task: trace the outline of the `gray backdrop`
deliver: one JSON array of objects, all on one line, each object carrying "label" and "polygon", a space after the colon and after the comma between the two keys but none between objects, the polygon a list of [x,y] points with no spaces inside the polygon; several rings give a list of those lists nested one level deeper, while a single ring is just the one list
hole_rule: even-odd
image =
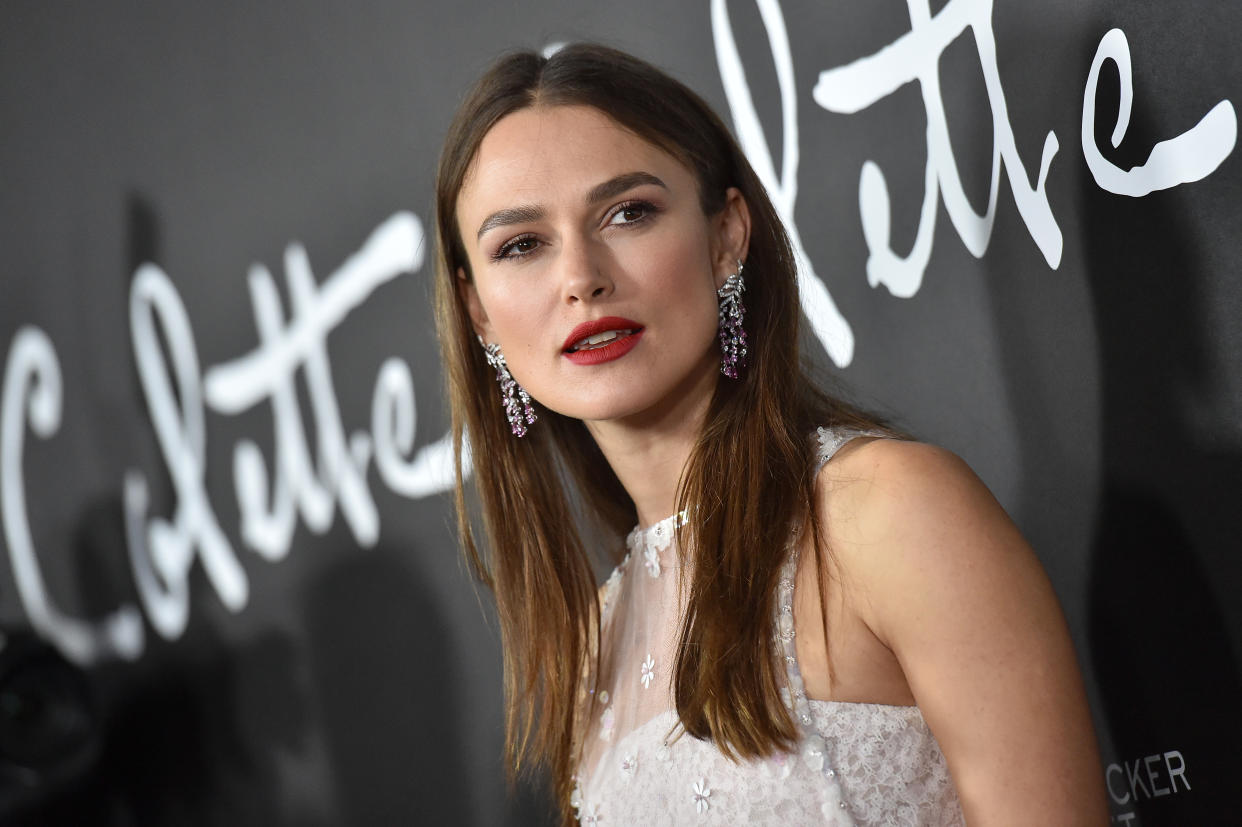
[{"label": "gray backdrop", "polygon": [[1064,0],[1035,4],[757,1],[457,3],[126,4],[8,3],[0,11],[0,343],[6,350],[0,393],[0,625],[0,822],[124,825],[546,824],[540,793],[503,788],[498,637],[487,596],[472,584],[455,551],[442,451],[446,420],[429,305],[431,186],[440,137],[463,90],[500,51],[597,38],[656,62],[703,94],[736,128],[803,248],[810,351],[864,403],[966,458],[1034,544],[1062,600],[1089,684],[1116,824],[1228,824],[1236,811],[1242,618],[1236,518],[1242,486],[1242,289],[1236,276],[1242,194],[1234,105],[1242,95],[1242,6],[1223,2]]}]

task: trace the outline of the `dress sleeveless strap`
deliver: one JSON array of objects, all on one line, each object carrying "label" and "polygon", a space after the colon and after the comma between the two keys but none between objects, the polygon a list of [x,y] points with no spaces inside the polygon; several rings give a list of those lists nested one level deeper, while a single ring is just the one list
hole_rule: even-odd
[{"label": "dress sleeveless strap", "polygon": [[[786,666],[787,687],[782,690],[782,696],[800,732],[799,757],[810,769],[820,774],[824,779],[822,813],[830,823],[851,827],[854,823],[832,760],[833,747],[813,727],[813,720],[796,656],[793,600],[797,562],[796,534],[791,540],[778,583],[777,599],[776,636],[780,654]],[[884,433],[859,429],[829,428],[819,427],[817,431],[816,473],[846,444],[858,437],[883,437]]]},{"label": "dress sleeveless strap", "polygon": [[797,661],[796,654],[793,600],[797,562],[796,546],[792,544],[782,567],[778,588],[776,631],[779,654],[785,663],[787,686],[781,690],[782,698],[790,712],[799,731],[798,758],[811,771],[821,776],[823,783],[821,789],[821,812],[827,823],[847,827],[854,827],[854,822],[836,770],[830,757],[833,751],[826,739],[814,729],[814,722]]},{"label": "dress sleeveless strap", "polygon": [[817,451],[817,472],[845,445],[854,439],[862,437],[884,437],[888,435],[878,431],[859,429],[831,428],[819,427],[817,431],[818,446]]}]

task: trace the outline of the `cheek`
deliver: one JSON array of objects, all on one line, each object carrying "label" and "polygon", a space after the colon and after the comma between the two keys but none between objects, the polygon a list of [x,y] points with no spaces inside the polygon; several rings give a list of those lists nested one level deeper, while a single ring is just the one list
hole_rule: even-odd
[{"label": "cheek", "polygon": [[663,303],[669,310],[673,310],[696,330],[708,325],[714,329],[716,324],[717,306],[714,281],[710,260],[704,242],[687,243],[685,239],[675,239],[652,254],[646,261],[646,269]]},{"label": "cheek", "polygon": [[507,351],[531,346],[532,333],[547,323],[547,300],[535,286],[536,282],[530,280],[520,281],[513,279],[489,279],[477,285],[480,302],[496,338],[504,344]]}]

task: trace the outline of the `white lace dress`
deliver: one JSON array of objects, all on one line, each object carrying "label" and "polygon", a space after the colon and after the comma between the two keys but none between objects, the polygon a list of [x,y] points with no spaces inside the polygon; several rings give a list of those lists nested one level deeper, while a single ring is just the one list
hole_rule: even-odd
[{"label": "white lace dress", "polygon": [[[604,590],[601,664],[596,711],[586,733],[572,802],[581,825],[897,825],[961,825],[965,821],[941,751],[917,707],[807,700],[796,660],[792,606],[796,557],[791,547],[778,587],[777,639],[787,667],[788,687],[781,692],[801,731],[796,752],[734,763],[712,745],[682,732],[672,696],[671,675],[683,605],[679,595],[679,559],[672,530],[687,519],[685,511],[628,536],[629,553],[609,579]],[[820,467],[846,442],[860,433],[819,430]]]}]

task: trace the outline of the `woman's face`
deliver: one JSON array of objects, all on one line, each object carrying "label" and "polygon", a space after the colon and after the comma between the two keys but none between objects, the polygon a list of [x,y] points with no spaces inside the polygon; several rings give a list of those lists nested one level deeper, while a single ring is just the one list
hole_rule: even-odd
[{"label": "woman's face", "polygon": [[641,417],[686,404],[686,394],[709,395],[719,369],[716,290],[745,256],[750,217],[738,191],[729,189],[724,210],[714,216],[703,215],[695,176],[680,161],[632,133],[597,109],[585,106],[542,106],[520,110],[503,118],[485,136],[458,197],[456,217],[474,279],[459,282],[477,333],[487,342],[500,344],[514,378],[541,404],[561,414],[590,422]]}]

